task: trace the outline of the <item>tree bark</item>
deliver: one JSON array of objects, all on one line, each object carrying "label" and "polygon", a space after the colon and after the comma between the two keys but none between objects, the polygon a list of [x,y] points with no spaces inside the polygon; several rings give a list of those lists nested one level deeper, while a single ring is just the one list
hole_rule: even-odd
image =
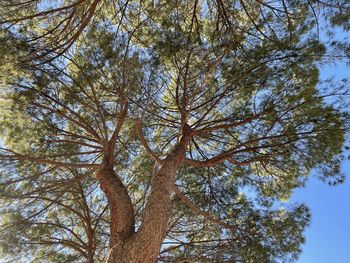
[{"label": "tree bark", "polygon": [[[99,180],[101,189],[104,193],[107,198],[110,212],[110,230],[109,247],[107,253],[109,255],[113,252],[114,255],[117,250],[122,251],[126,240],[131,237],[134,233],[134,212],[131,200],[126,188],[123,184],[119,177],[115,173],[111,165],[107,165],[98,171],[97,176],[98,181]],[[119,260],[114,262],[120,262]],[[106,256],[109,258],[110,256]]]},{"label": "tree bark", "polygon": [[176,177],[176,173],[184,163],[186,150],[188,144],[190,140],[190,134],[189,127],[185,127],[182,138],[175,149],[163,160],[161,166],[154,176],[150,195],[147,201],[142,223],[138,231],[125,239],[121,248],[119,244],[112,248],[107,256],[106,263],[154,263],[159,255],[162,243],[165,237],[168,225],[168,222],[171,210],[171,195],[173,191],[173,187]]}]

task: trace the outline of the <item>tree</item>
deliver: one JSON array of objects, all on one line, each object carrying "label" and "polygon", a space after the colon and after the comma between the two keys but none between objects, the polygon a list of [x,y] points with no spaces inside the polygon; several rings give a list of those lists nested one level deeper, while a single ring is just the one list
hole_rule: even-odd
[{"label": "tree", "polygon": [[[2,210],[2,235],[1,246],[4,253],[10,255],[8,262],[26,262],[30,261],[37,262],[99,262],[98,258],[105,254],[106,242],[103,238],[108,236],[108,220],[105,216],[107,208],[95,182],[80,179],[77,183],[75,179],[83,176],[73,175],[68,177],[77,176],[73,178],[61,178],[55,182],[40,182],[32,177],[28,185],[21,185],[21,191],[8,187],[2,194],[4,203]],[[70,182],[70,188],[63,187],[61,183],[65,183]],[[62,177],[65,171],[59,171],[58,177]],[[24,183],[24,179],[17,179],[17,186],[20,180]],[[9,202],[12,206],[6,206]]]},{"label": "tree", "polygon": [[[348,1],[214,1],[174,2],[60,1],[57,5],[35,0],[26,2],[9,1],[1,6],[2,30],[1,37],[7,48],[2,50],[1,87],[2,102],[0,125],[5,146],[1,148],[1,195],[6,207],[1,210],[6,222],[1,228],[8,241],[19,244],[16,254],[31,246],[53,262],[86,260],[90,262],[219,262],[261,262],[292,261],[298,256],[309,214],[305,206],[275,208],[279,200],[287,199],[294,188],[302,186],[311,169],[318,169],[322,177],[336,183],[342,180],[339,169],[348,127],[348,119],[344,99],[347,94],[347,84],[319,83],[318,64],[332,57],[332,50],[348,52],[346,43],[334,40],[329,44],[320,41],[316,31],[324,25],[342,25],[347,29],[348,17],[338,12],[349,9]],[[9,240],[8,232],[14,230],[23,232],[18,240]],[[20,6],[27,6],[27,10],[12,15]],[[33,253],[33,260],[42,261]],[[69,224],[64,221],[73,218]]]}]

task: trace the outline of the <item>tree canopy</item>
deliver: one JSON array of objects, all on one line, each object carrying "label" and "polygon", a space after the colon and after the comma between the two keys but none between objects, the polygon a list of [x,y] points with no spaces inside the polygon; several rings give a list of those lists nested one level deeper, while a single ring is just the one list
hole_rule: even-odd
[{"label": "tree canopy", "polygon": [[5,0],[0,3],[0,138],[0,213],[1,257],[9,262],[146,262],[291,262],[297,259],[304,241],[303,232],[310,219],[310,213],[303,204],[285,205],[293,190],[303,186],[308,175],[314,170],[322,180],[335,184],[344,181],[339,166],[344,157],[349,121],[347,101],[348,81],[320,80],[319,68],[338,59],[348,60],[349,44],[333,32],[349,29],[350,2],[346,0],[329,1],[291,0],[126,1],[102,0],[51,1],[41,0]]}]

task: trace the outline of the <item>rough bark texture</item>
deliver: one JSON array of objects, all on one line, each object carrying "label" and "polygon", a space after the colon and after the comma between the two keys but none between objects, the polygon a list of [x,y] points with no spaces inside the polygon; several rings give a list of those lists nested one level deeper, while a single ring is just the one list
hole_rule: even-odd
[{"label": "rough bark texture", "polygon": [[[152,183],[152,189],[146,205],[142,223],[138,231],[129,235],[130,231],[124,236],[116,235],[120,238],[124,238],[117,242],[113,242],[106,259],[106,263],[154,263],[158,257],[161,246],[166,234],[171,208],[171,195],[176,175],[176,173],[183,164],[185,159],[186,148],[190,139],[190,131],[185,128],[182,138],[177,146],[167,158],[163,160],[161,166],[154,176]],[[114,215],[118,220],[122,219],[120,215]],[[111,213],[111,221],[116,220]]]},{"label": "rough bark texture", "polygon": [[109,206],[110,214],[110,236],[108,254],[110,254],[115,247],[121,250],[124,246],[125,241],[134,234],[134,213],[132,204],[126,188],[110,166],[106,166],[98,172],[97,177],[99,180],[101,189],[107,197]]}]

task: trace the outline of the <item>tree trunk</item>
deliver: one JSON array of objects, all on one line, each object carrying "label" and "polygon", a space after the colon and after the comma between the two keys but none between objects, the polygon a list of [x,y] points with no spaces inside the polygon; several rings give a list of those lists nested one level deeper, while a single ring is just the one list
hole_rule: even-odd
[{"label": "tree trunk", "polygon": [[88,238],[87,247],[87,263],[94,263],[94,257],[95,247],[94,249],[95,243],[94,231],[92,228],[90,218],[89,216],[89,224],[86,225],[86,233]]},{"label": "tree trunk", "polygon": [[189,130],[188,133],[184,133],[178,145],[166,159],[162,161],[160,168],[154,176],[152,183],[152,189],[146,205],[142,223],[138,231],[125,239],[120,244],[116,244],[109,252],[106,259],[106,263],[154,263],[159,255],[162,243],[165,237],[168,225],[168,222],[171,210],[171,196],[173,187],[176,177],[176,173],[180,168],[184,162],[186,150],[190,137]]},{"label": "tree trunk", "polygon": [[[109,247],[107,252],[109,256],[112,251],[115,255],[116,249],[121,250],[124,246],[125,241],[129,238],[134,234],[134,212],[131,200],[126,188],[123,184],[119,177],[114,173],[113,169],[110,165],[106,165],[105,167],[98,171],[97,175],[97,179],[99,180],[101,189],[104,193],[107,198],[110,212],[110,230]],[[120,262],[119,260],[114,262]]]}]

